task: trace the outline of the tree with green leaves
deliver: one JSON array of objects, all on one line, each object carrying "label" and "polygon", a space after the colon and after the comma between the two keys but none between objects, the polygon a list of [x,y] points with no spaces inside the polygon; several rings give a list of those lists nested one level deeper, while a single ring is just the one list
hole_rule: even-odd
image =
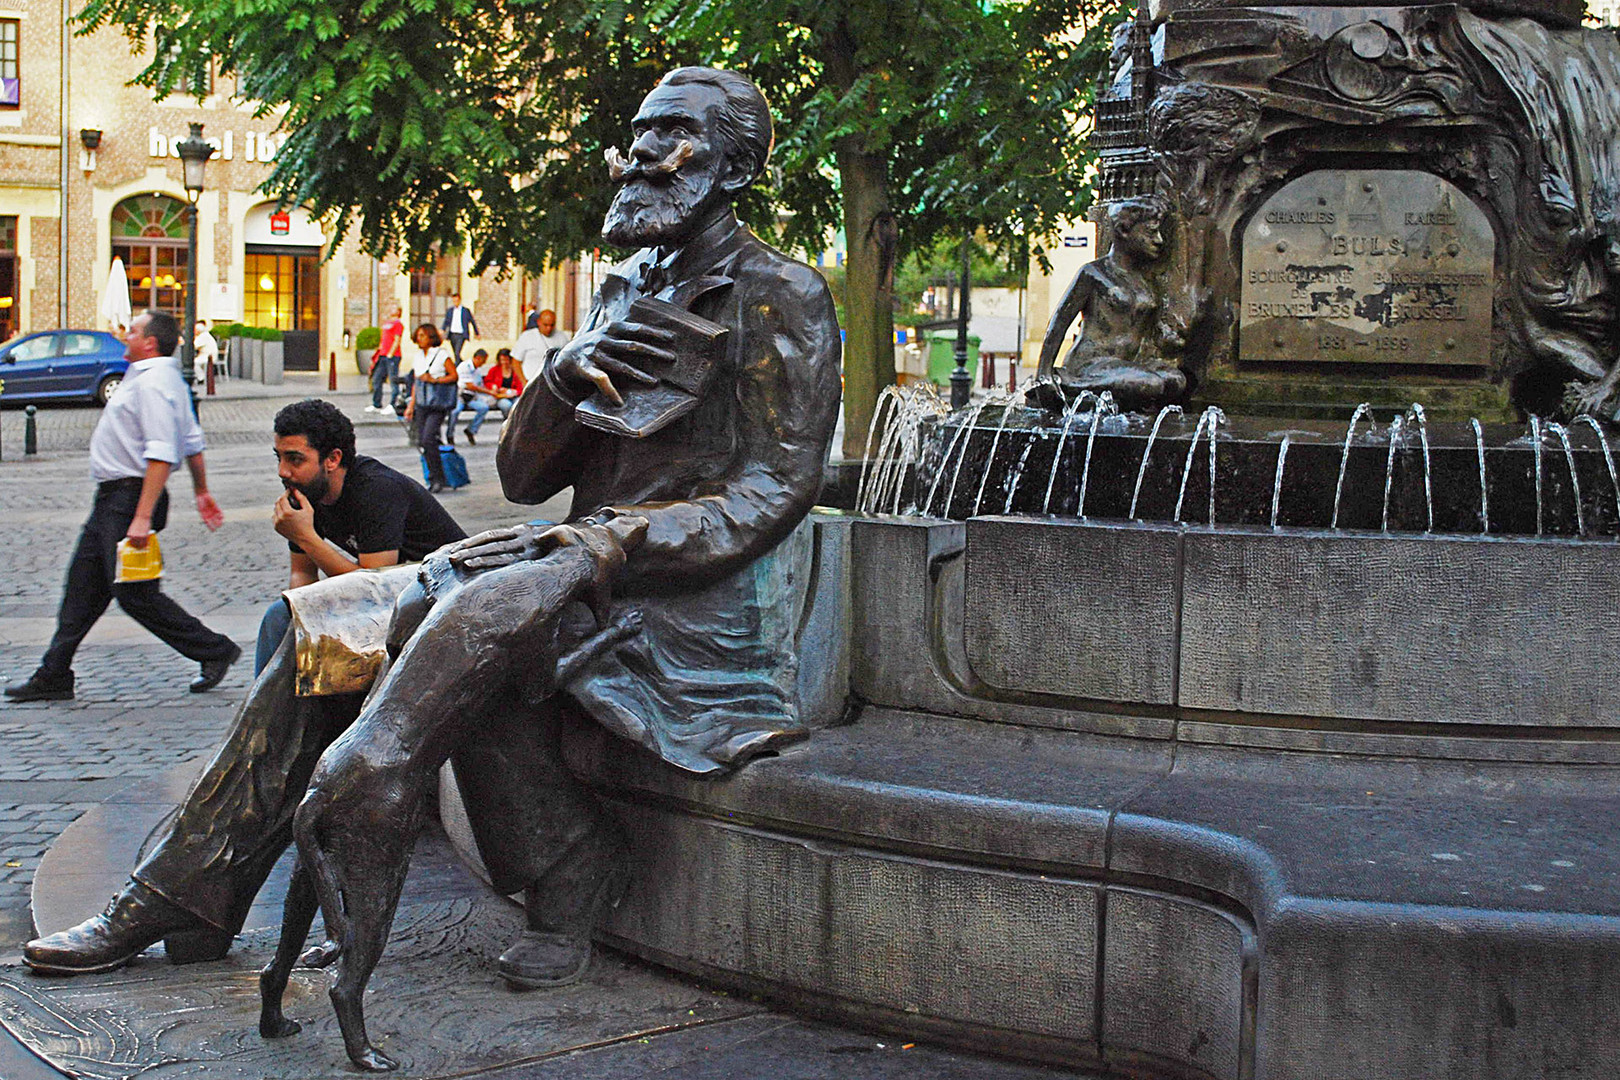
[{"label": "tree with green leaves", "polygon": [[1117,0],[499,0],[90,0],[78,18],[83,32],[113,25],[156,48],[138,81],[163,94],[200,88],[209,58],[238,80],[238,93],[282,114],[286,139],[265,188],[273,195],[336,216],[338,234],[357,226],[365,249],[422,261],[431,250],[470,249],[476,269],[540,269],[601,244],[597,231],[611,195],[602,164],[604,149],[622,143],[637,104],[665,70],[686,63],[711,63],[744,71],[761,86],[776,111],[778,143],[769,188],[756,188],[738,209],[757,230],[803,252],[820,251],[839,228],[846,238],[845,454],[858,456],[878,394],[893,378],[893,275],[906,253],[976,232],[1016,267],[1042,256],[1039,240],[1089,205],[1088,156],[1083,140],[1097,76],[1106,64],[1110,30],[1126,10]]}]

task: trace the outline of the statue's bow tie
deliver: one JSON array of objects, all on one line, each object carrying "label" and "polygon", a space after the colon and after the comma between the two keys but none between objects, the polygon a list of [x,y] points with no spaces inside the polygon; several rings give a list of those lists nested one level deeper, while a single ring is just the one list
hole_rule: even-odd
[{"label": "statue's bow tie", "polygon": [[643,296],[653,296],[663,290],[669,283],[669,273],[667,267],[654,263],[650,263],[643,268],[640,284],[638,290]]}]

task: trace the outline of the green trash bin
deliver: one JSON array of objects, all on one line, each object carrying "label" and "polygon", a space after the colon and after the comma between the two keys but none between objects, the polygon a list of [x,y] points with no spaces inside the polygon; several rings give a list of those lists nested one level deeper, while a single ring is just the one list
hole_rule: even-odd
[{"label": "green trash bin", "polygon": [[[956,366],[955,357],[956,336],[953,332],[947,335],[932,334],[929,343],[928,378],[946,389],[950,386],[950,377]],[[971,386],[978,387],[978,357],[981,338],[970,335],[968,339],[968,358],[966,366],[973,379]]]}]

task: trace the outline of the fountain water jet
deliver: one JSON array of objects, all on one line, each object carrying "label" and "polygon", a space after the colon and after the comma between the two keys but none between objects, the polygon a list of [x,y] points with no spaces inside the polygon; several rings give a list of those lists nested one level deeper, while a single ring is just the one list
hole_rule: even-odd
[{"label": "fountain water jet", "polygon": [[1199,439],[1207,431],[1208,435],[1210,483],[1209,500],[1209,525],[1215,525],[1216,499],[1216,451],[1218,424],[1227,417],[1218,406],[1209,406],[1200,417],[1189,447],[1173,520],[1180,522],[1187,488]]},{"label": "fountain water jet", "polygon": [[1404,417],[1398,416],[1391,421],[1388,450],[1386,460],[1386,467],[1381,524],[1381,531],[1387,534],[1389,530],[1389,511],[1396,455],[1401,442],[1404,428]]},{"label": "fountain water jet", "polygon": [[[1477,418],[1469,420],[1475,436],[1480,480],[1480,517],[1482,534],[1489,534],[1489,507],[1484,438],[1483,428]],[[1617,500],[1620,500],[1620,484],[1617,484]]]},{"label": "fountain water jet", "polygon": [[1371,412],[1371,404],[1365,402],[1358,405],[1352,415],[1346,432],[1335,494],[1330,528],[1337,530],[1339,521],[1341,500],[1347,469],[1350,450],[1358,422]]},{"label": "fountain water jet", "polygon": [[1571,479],[1572,493],[1576,523],[1576,536],[1585,535],[1585,526],[1578,472],[1568,430],[1563,424],[1549,423],[1546,428],[1558,438],[1562,446]]},{"label": "fountain water jet", "polygon": [[1270,524],[1273,529],[1277,529],[1279,522],[1280,504],[1286,463],[1290,442],[1290,436],[1285,434],[1279,447],[1270,518]]},{"label": "fountain water jet", "polygon": [[1182,407],[1178,405],[1168,405],[1160,410],[1151,428],[1143,453],[1134,488],[1129,511],[1130,520],[1140,520],[1137,515],[1140,495],[1153,447],[1165,419],[1172,414],[1179,416],[1184,415]]}]

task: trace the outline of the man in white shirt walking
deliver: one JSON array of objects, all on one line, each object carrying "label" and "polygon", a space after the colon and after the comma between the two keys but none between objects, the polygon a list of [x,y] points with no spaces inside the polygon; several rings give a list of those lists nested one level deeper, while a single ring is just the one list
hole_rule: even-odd
[{"label": "man in white shirt walking", "polygon": [[470,308],[461,304],[461,297],[458,293],[452,295],[450,307],[446,313],[442,326],[445,335],[448,339],[457,364],[461,363],[461,351],[469,336],[478,336],[481,332]]},{"label": "man in white shirt walking", "polygon": [[159,580],[115,583],[118,543],[126,537],[135,548],[145,548],[168,520],[167,479],[183,457],[191,473],[198,511],[210,531],[223,524],[223,514],[208,490],[203,453],[205,445],[176,356],[180,329],[171,314],[149,310],[135,319],[126,336],[126,358],[133,362],[98,422],[90,443],[90,472],[97,485],[94,503],[70,561],[56,631],[37,671],[24,683],[5,687],[5,696],[16,701],[66,700],[74,697],[72,661],[78,646],[114,598],[128,615],[176,650],[201,665],[200,675],[189,684],[192,692],[205,692],[218,684],[242,651],[230,638],[209,629],[161,591]]}]

